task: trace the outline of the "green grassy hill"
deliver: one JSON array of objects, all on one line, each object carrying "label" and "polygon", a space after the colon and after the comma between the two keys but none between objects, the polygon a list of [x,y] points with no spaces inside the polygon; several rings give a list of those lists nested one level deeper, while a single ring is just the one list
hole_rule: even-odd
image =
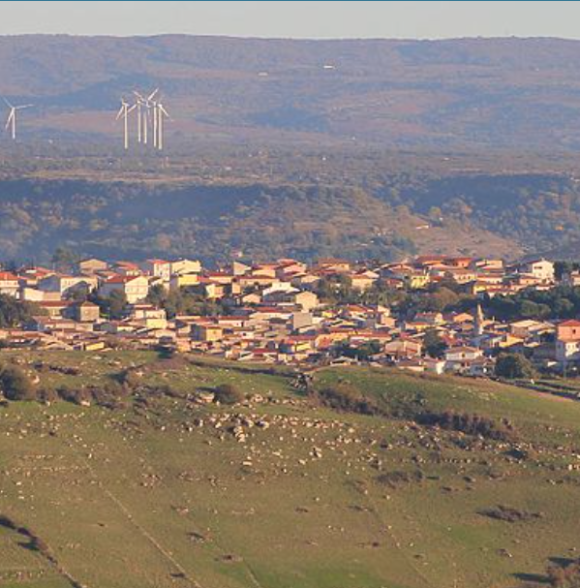
[{"label": "green grassy hill", "polygon": [[[293,374],[185,357],[162,359],[152,353],[121,352],[99,355],[77,353],[3,354],[4,361],[19,363],[44,389],[98,387],[122,379],[132,386],[112,408],[59,401],[44,405],[34,402],[11,402],[0,408],[0,587],[23,588],[105,587],[300,588],[379,588],[516,587],[529,575],[542,574],[548,557],[574,557],[580,529],[577,508],[580,434],[580,405],[493,383],[464,379],[422,377],[375,369],[332,368],[314,374],[314,388],[354,386],[376,407],[375,416],[338,412],[317,403],[295,387]],[[496,440],[419,425],[422,415],[447,411],[476,413],[496,422],[509,418],[513,428],[508,439]],[[240,406],[201,405],[193,401],[198,393],[224,383],[233,383],[251,398]]]}]

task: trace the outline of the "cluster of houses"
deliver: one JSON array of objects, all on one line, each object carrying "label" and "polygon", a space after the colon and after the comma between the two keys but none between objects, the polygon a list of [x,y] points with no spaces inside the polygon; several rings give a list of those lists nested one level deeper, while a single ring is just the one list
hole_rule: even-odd
[{"label": "cluster of houses", "polygon": [[[83,259],[68,274],[40,267],[0,272],[0,293],[34,303],[43,311],[18,328],[0,331],[1,346],[97,351],[111,347],[144,348],[164,347],[241,361],[292,364],[360,361],[357,350],[366,349],[365,360],[410,370],[440,373],[450,371],[473,375],[491,374],[498,350],[523,351],[545,365],[559,366],[580,362],[580,321],[555,323],[526,320],[504,323],[483,315],[480,307],[469,313],[420,312],[411,317],[399,315],[386,306],[357,304],[328,305],[316,295],[322,279],[338,284],[344,276],[354,292],[365,292],[379,284],[388,289],[422,290],[442,280],[453,280],[478,297],[512,294],[524,288],[551,289],[555,284],[554,263],[541,259],[507,267],[502,260],[462,257],[422,256],[405,263],[362,265],[339,259],[323,259],[312,265],[291,259],[253,265],[235,261],[217,271],[206,270],[198,260],[181,259],[176,261],[153,259],[140,263],[126,261],[108,262],[98,259]],[[167,316],[165,310],[147,302],[151,289],[159,286],[169,292],[185,288],[211,301],[221,301],[228,314],[212,316]],[[93,292],[106,299],[117,291],[127,303],[122,317],[114,320],[103,316],[100,306],[90,301]],[[432,358],[427,351],[426,333],[436,333],[444,348]],[[580,275],[570,274],[563,279],[571,285],[580,285]]]}]

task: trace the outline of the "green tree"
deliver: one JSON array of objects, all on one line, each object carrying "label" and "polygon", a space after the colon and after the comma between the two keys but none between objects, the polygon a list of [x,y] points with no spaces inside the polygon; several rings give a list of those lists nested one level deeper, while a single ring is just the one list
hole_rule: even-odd
[{"label": "green tree", "polygon": [[436,329],[432,328],[425,331],[425,336],[423,342],[425,349],[428,355],[434,358],[439,358],[443,357],[444,353],[448,346],[438,333]]},{"label": "green tree", "polygon": [[9,365],[0,369],[0,386],[4,395],[7,399],[15,401],[32,400],[36,398],[34,386],[30,379],[22,369],[14,365]]},{"label": "green tree", "polygon": [[29,320],[34,316],[46,315],[46,311],[33,303],[17,300],[11,296],[0,294],[0,328],[11,328],[20,326],[25,322]]},{"label": "green tree", "polygon": [[524,355],[516,353],[505,353],[507,354],[502,354],[498,357],[495,368],[495,375],[499,377],[511,379],[518,379],[522,378],[526,379],[533,378],[535,374],[534,368],[531,362]]},{"label": "green tree", "polygon": [[127,303],[127,299],[125,293],[120,290],[113,290],[110,295],[105,297],[95,294],[90,297],[90,301],[99,306],[102,315],[112,320],[118,320],[123,318]]},{"label": "green tree", "polygon": [[57,270],[64,272],[71,271],[72,267],[79,261],[79,256],[71,250],[65,247],[58,247],[55,251],[53,255],[51,260]]}]

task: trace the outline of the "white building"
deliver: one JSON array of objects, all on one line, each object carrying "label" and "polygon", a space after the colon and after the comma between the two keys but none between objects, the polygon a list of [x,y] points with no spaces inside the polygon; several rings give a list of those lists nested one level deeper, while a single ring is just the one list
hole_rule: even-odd
[{"label": "white building", "polygon": [[137,276],[115,275],[106,280],[99,289],[99,294],[105,297],[109,296],[114,291],[120,291],[124,293],[128,303],[133,304],[143,301],[147,297],[149,290],[149,283],[147,278],[143,276]]}]

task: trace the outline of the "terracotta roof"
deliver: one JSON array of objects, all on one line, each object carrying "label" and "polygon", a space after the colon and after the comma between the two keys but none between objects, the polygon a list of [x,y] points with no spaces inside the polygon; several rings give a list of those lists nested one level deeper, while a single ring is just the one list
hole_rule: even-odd
[{"label": "terracotta roof", "polygon": [[114,275],[106,280],[105,284],[120,284],[129,282],[139,278],[143,276],[134,276],[118,275]]},{"label": "terracotta roof", "polygon": [[18,281],[18,277],[10,272],[0,272],[0,281]]}]

